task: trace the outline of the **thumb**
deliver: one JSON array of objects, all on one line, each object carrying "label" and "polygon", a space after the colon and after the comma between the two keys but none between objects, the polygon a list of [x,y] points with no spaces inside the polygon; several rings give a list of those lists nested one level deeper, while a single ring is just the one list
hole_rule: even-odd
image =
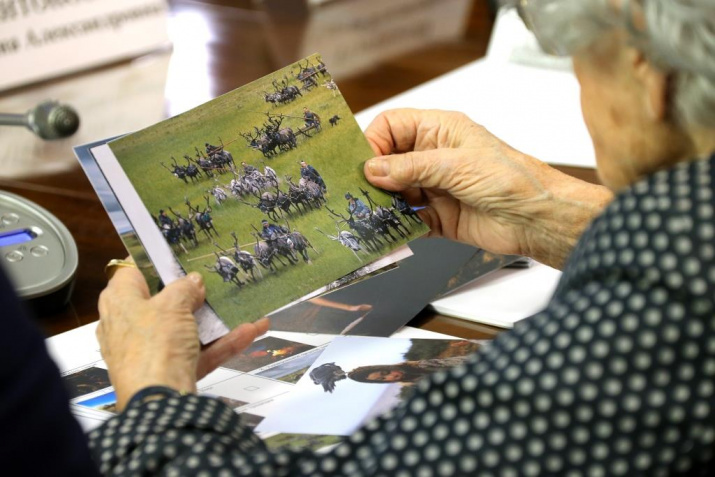
[{"label": "thumb", "polygon": [[269,325],[269,319],[263,318],[254,323],[246,323],[239,326],[221,338],[206,347],[201,353],[197,367],[197,378],[200,379],[223,363],[229,359],[242,352],[251,345],[257,337],[267,332]]},{"label": "thumb", "polygon": [[376,187],[394,191],[400,191],[412,188],[428,188],[449,189],[454,179],[454,170],[459,160],[458,151],[454,149],[433,149],[424,151],[416,151],[373,158],[367,161],[364,169],[366,177]]},{"label": "thumb", "polygon": [[159,293],[152,298],[152,301],[158,302],[158,306],[162,307],[171,308],[184,307],[189,308],[192,312],[197,310],[204,303],[205,297],[205,288],[202,276],[197,272],[192,272],[185,277],[176,280],[168,285]]}]

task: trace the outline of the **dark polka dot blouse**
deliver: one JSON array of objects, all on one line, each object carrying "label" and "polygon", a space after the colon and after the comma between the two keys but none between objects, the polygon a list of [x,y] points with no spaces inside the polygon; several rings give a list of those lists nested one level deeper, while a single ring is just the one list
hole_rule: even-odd
[{"label": "dark polka dot blouse", "polygon": [[690,474],[714,475],[715,409],[715,230],[713,193],[715,156],[708,160],[687,163],[649,177],[620,194],[584,234],[565,269],[558,288],[547,309],[506,332],[478,352],[468,364],[435,375],[417,385],[412,398],[387,415],[372,422],[326,454],[317,455],[307,451],[269,451],[227,406],[210,398],[190,396],[166,399],[133,406],[91,434],[91,448],[101,471],[106,474],[219,475],[379,475],[400,476],[467,475],[530,476],[548,474],[611,476]]}]

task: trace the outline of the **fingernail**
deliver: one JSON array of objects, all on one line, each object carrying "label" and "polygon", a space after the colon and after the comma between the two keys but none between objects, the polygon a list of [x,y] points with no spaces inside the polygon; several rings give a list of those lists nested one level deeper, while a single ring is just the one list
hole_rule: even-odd
[{"label": "fingernail", "polygon": [[374,159],[370,159],[367,163],[367,165],[371,175],[378,177],[388,176],[390,171],[389,162],[388,160],[380,158],[376,158]]},{"label": "fingernail", "polygon": [[198,285],[202,285],[203,283],[203,279],[201,275],[197,272],[192,272],[187,275],[187,276],[191,281]]}]

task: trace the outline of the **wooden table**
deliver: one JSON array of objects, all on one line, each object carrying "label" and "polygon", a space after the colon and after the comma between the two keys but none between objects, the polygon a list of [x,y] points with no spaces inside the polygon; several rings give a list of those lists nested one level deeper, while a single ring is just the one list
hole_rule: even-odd
[{"label": "wooden table", "polygon": [[[49,336],[95,321],[97,317],[96,305],[99,294],[106,284],[103,268],[110,259],[126,257],[126,251],[93,190],[78,165],[54,174],[32,174],[19,178],[0,178],[0,188],[19,194],[45,207],[62,220],[72,233],[78,245],[80,261],[74,294],[67,309],[52,315],[38,317],[38,323]],[[263,24],[265,17],[250,1],[211,1],[171,0],[171,24],[191,18],[202,19],[214,34],[211,38],[192,40],[191,48],[175,43],[172,61],[193,66],[190,72],[170,70],[168,81],[181,82],[184,75],[194,77],[199,74],[207,81],[212,95],[217,96],[269,73],[281,66],[273,64],[265,42]],[[483,56],[486,50],[493,19],[487,0],[474,0],[467,32],[463,39],[390,60],[375,66],[374,70],[349,78],[338,78],[341,92],[353,110],[358,111]],[[426,310],[410,324],[431,330],[469,338],[492,338],[498,332],[494,328],[436,315]],[[175,88],[165,95],[166,111],[172,111],[172,103],[180,100],[181,88]],[[566,172],[594,181],[593,172],[573,169]],[[11,135],[3,135],[0,140],[10,140]],[[204,55],[200,61],[193,56],[198,54]],[[18,94],[17,90],[5,94]]]}]

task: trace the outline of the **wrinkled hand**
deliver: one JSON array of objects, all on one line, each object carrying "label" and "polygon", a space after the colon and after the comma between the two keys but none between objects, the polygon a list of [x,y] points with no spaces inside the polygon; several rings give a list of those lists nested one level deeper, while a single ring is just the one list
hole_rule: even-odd
[{"label": "wrinkled hand", "polygon": [[475,245],[495,253],[526,255],[560,268],[585,227],[610,199],[612,195],[604,188],[586,183],[565,175],[534,158],[518,152],[461,113],[402,109],[385,112],[377,117],[364,133],[378,157],[367,161],[365,168],[366,178],[375,186],[393,191],[400,191],[412,206],[426,206],[419,214],[432,230],[432,234]]},{"label": "wrinkled hand", "polygon": [[195,392],[197,381],[233,355],[240,352],[253,342],[256,337],[268,330],[268,319],[263,319],[253,324],[243,324],[201,351],[197,328],[193,312],[199,308],[205,299],[205,289],[201,276],[195,272],[172,283],[152,298],[145,280],[140,272],[133,268],[122,268],[116,272],[100,296],[99,303],[100,322],[96,330],[103,358],[107,364],[111,380],[116,392],[118,409],[122,410],[131,396],[144,387],[161,384],[180,391]]}]

